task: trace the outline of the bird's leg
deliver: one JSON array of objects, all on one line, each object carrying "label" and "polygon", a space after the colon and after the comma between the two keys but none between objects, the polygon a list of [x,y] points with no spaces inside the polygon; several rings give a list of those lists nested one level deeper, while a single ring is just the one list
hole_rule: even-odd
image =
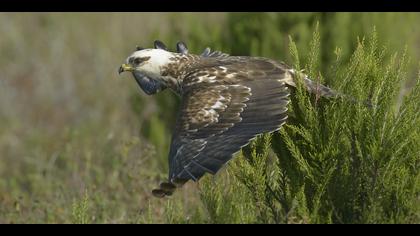
[{"label": "bird's leg", "polygon": [[180,188],[189,180],[176,178],[168,182],[162,182],[157,189],[153,189],[152,192],[153,196],[157,197],[158,198],[162,198],[166,196],[171,196],[177,188]]},{"label": "bird's leg", "polygon": [[175,190],[176,188],[177,187],[173,184],[169,182],[164,182],[160,184],[158,189],[156,189],[152,190],[152,194],[156,197],[158,198],[162,198],[166,196],[171,196]]}]

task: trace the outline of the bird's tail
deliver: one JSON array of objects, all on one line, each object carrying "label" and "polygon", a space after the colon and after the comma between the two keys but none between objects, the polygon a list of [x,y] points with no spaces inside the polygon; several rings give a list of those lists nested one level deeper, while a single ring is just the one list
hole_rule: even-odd
[{"label": "bird's tail", "polygon": [[328,98],[336,98],[340,97],[353,103],[362,103],[368,107],[373,107],[371,101],[364,101],[362,102],[352,96],[341,93],[335,90],[323,85],[320,83],[311,79],[305,74],[301,72],[296,72],[295,70],[291,69],[289,71],[293,78],[293,79],[292,83],[287,83],[292,86],[296,87],[296,85],[294,81],[296,79],[297,73],[299,73],[303,81],[303,83],[307,91],[316,95]]},{"label": "bird's tail", "polygon": [[288,71],[291,75],[291,77],[287,82],[287,84],[292,85],[290,86],[296,87],[296,83],[295,82],[296,78],[299,74],[300,78],[302,78],[305,88],[310,92],[314,94],[329,98],[333,97],[344,96],[344,94],[342,94],[326,86],[325,86],[318,82],[310,79],[307,75],[300,71],[298,73],[296,70],[292,69]]}]

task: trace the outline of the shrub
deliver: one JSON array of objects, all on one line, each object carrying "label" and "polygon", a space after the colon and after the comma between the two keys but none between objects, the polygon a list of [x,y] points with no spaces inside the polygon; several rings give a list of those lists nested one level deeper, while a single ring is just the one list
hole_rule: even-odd
[{"label": "shrub", "polygon": [[[320,44],[319,31],[316,30],[311,43],[308,62],[304,67],[309,75],[346,94],[353,96],[355,100],[343,99],[329,100],[310,95],[300,86],[293,92],[288,122],[279,132],[263,135],[243,150],[241,154],[230,164],[228,173],[216,178],[215,186],[208,183],[212,177],[207,177],[201,191],[203,204],[207,210],[209,222],[224,223],[244,222],[267,223],[410,223],[419,222],[419,167],[420,162],[419,155],[419,115],[420,83],[418,77],[414,88],[399,99],[401,89],[407,79],[407,60],[405,51],[400,57],[396,54],[389,59],[384,59],[385,48],[378,46],[377,33],[373,32],[369,40],[361,39],[349,62],[343,62],[338,48],[334,65],[326,74],[325,79],[319,70]],[[295,68],[300,69],[300,61],[295,43],[290,40],[290,53],[294,61]],[[374,104],[370,107],[364,101]],[[223,182],[229,177],[229,183]]]}]

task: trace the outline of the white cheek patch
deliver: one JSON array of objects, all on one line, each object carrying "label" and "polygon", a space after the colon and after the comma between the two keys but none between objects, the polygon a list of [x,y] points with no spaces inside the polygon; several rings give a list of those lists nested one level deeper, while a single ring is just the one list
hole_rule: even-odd
[{"label": "white cheek patch", "polygon": [[144,64],[140,66],[142,70],[143,70],[148,73],[154,74],[158,74],[160,72],[160,68],[154,64],[153,63],[145,62]]}]

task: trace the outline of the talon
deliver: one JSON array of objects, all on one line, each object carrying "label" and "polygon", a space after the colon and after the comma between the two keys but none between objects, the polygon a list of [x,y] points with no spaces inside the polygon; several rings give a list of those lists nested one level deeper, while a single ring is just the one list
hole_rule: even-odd
[{"label": "talon", "polygon": [[163,183],[161,183],[160,186],[161,189],[167,192],[171,192],[171,193],[175,191],[176,187],[174,184],[165,182]]},{"label": "talon", "polygon": [[160,189],[156,189],[152,190],[153,197],[154,196],[158,198],[162,198],[166,196],[166,192],[164,190]]}]

